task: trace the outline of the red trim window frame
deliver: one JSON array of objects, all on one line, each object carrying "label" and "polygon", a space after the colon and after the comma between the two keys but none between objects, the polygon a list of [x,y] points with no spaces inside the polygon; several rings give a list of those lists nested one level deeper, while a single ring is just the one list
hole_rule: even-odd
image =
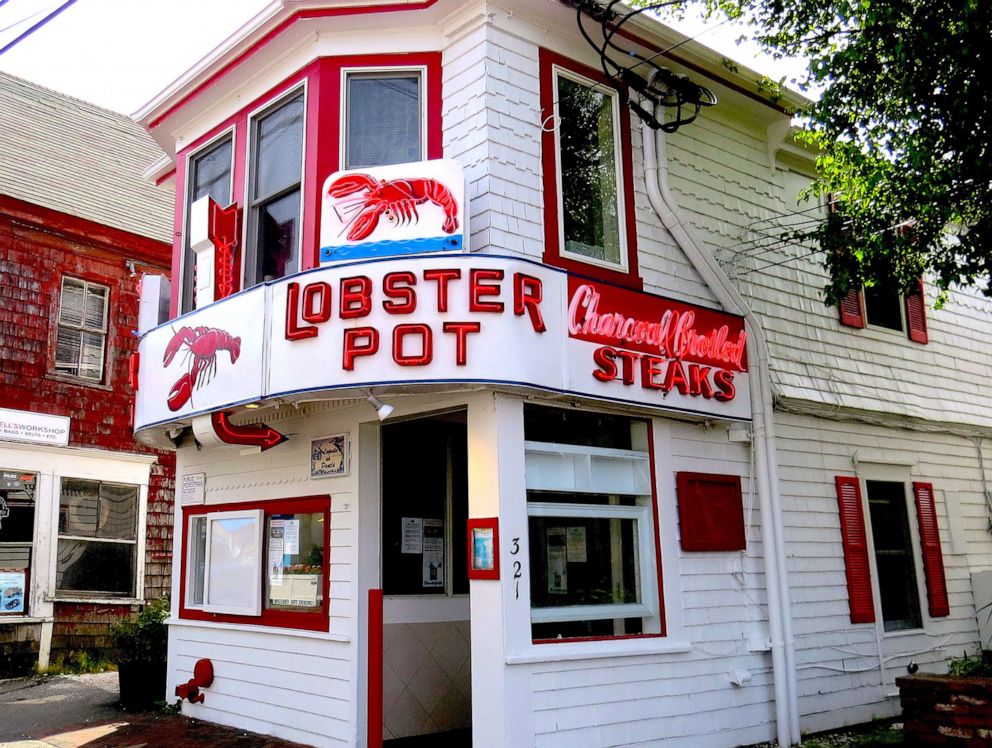
[{"label": "red trim window frame", "polygon": [[[298,629],[325,632],[329,630],[329,577],[331,496],[327,495],[314,495],[287,499],[269,500],[183,507],[182,518],[182,546],[180,582],[179,615],[181,619]],[[263,522],[263,543],[259,550],[261,571],[258,582],[261,587],[259,593],[262,601],[261,614],[257,616],[207,612],[197,607],[187,607],[187,591],[189,568],[189,531],[193,517],[216,513],[249,511],[261,509]],[[265,605],[265,563],[267,552],[264,524],[272,515],[322,513],[324,517],[323,530],[324,551],[322,565],[322,601],[319,611],[310,612],[267,609]]]},{"label": "red trim window frame", "polygon": [[[288,93],[297,86],[306,85],[304,120],[304,145],[301,205],[301,242],[299,270],[307,270],[319,265],[319,230],[322,206],[320,191],[324,180],[339,168],[343,160],[341,152],[342,70],[346,68],[401,70],[425,69],[426,139],[426,159],[437,159],[443,157],[442,106],[442,52],[419,52],[413,53],[341,56],[320,58],[308,64],[262,94],[203,134],[176,155],[176,205],[172,259],[173,278],[181,278],[185,234],[188,158],[223,133],[233,129],[234,163],[232,178],[232,201],[242,209],[244,223],[249,212],[245,209],[249,157],[249,117]],[[175,282],[171,290],[170,317],[179,315],[180,283]],[[244,246],[238,248],[239,258]],[[243,225],[242,237],[246,236]]]},{"label": "red trim window frame", "polygon": [[[539,51],[541,116],[544,123],[541,140],[544,204],[545,247],[543,259],[544,263],[637,290],[643,289],[643,282],[639,274],[634,203],[633,172],[630,113],[627,104],[627,92],[599,71],[541,47]],[[615,165],[621,172],[618,180],[622,194],[618,196],[618,222],[624,233],[620,249],[623,266],[566,253],[563,246],[562,193],[560,187],[558,141],[558,120],[555,93],[557,89],[556,80],[559,70],[571,78],[583,78],[610,94],[617,108],[616,116],[619,132],[619,157]]]},{"label": "red trim window frame", "polygon": [[[557,638],[532,638],[532,643],[536,645],[589,642],[613,641],[631,639],[663,638],[667,636],[667,622],[665,606],[665,597],[658,498],[657,479],[655,463],[655,446],[653,430],[653,423],[651,419],[628,417],[631,423],[641,423],[645,426],[649,469],[650,503],[646,508],[650,514],[649,522],[653,532],[653,560],[657,595],[656,601],[659,630],[655,632],[632,634],[625,634],[582,636],[573,636]],[[530,627],[533,622],[527,622]],[[528,525],[530,517],[528,513]],[[530,553],[529,547],[526,552]]]}]

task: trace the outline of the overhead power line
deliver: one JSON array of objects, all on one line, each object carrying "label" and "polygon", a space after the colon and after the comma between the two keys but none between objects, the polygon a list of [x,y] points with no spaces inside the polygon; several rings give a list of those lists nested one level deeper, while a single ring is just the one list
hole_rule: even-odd
[{"label": "overhead power line", "polygon": [[[22,41],[43,27],[61,13],[76,2],[76,0],[68,0],[60,5],[60,6],[20,34],[0,49],[1,56]],[[0,6],[7,2],[7,0],[0,0]]]}]

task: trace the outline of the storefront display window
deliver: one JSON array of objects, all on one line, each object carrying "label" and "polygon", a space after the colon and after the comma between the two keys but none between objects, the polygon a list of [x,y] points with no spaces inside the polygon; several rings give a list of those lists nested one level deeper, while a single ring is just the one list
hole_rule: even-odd
[{"label": "storefront display window", "polygon": [[0,616],[22,616],[28,614],[28,584],[30,576],[32,546],[34,527],[36,475],[10,470],[1,470],[0,475]]},{"label": "storefront display window", "polygon": [[68,478],[61,481],[56,581],[58,593],[93,595],[133,596],[135,592],[136,556],[137,537],[136,533],[139,495],[138,486]]},{"label": "storefront display window", "polygon": [[182,618],[229,621],[315,630],[327,630],[327,550],[329,539],[329,501],[327,497],[306,498],[209,507],[187,508],[184,544],[186,551]]},{"label": "storefront display window", "polygon": [[532,634],[536,641],[591,637],[635,635],[660,632],[660,612],[649,442],[646,422],[603,414],[549,409],[531,405],[525,406],[526,472],[529,525],[531,614]]}]

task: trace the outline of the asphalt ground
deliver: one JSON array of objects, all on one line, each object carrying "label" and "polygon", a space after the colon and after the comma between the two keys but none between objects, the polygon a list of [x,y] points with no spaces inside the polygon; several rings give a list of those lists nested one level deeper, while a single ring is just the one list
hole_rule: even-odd
[{"label": "asphalt ground", "polygon": [[0,681],[0,748],[154,748],[159,746],[173,748],[304,748],[298,744],[158,711],[130,713],[119,710],[117,672],[87,675],[21,679]]}]

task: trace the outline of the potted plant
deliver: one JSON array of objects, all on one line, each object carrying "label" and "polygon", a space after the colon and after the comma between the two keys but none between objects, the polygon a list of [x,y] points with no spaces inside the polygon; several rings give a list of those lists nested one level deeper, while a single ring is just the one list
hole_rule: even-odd
[{"label": "potted plant", "polygon": [[167,628],[164,622],[169,613],[169,600],[163,597],[147,604],[135,619],[124,620],[113,625],[111,630],[118,653],[118,668],[121,705],[125,710],[133,711],[150,708],[155,702],[164,701],[167,665]]}]

